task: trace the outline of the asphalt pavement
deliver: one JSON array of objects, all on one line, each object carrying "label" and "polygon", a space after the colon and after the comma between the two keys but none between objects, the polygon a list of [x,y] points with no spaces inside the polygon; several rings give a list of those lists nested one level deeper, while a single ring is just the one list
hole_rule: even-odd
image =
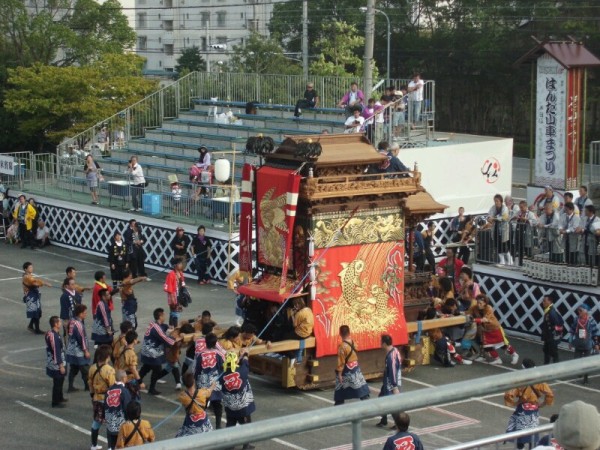
[{"label": "asphalt pavement", "polygon": [[[95,270],[107,270],[106,262],[101,258],[54,246],[41,250],[22,249],[0,243],[0,303],[3,313],[0,329],[0,415],[3,427],[0,437],[0,449],[36,449],[41,448],[80,449],[90,448],[89,431],[92,418],[91,402],[88,394],[82,391],[68,395],[67,408],[55,409],[50,407],[51,380],[45,374],[45,349],[43,337],[28,333],[21,287],[22,264],[26,261],[33,261],[35,273],[52,283],[53,287],[42,288],[43,329],[48,329],[48,317],[59,312],[60,285],[65,275],[64,269],[71,264],[78,270],[77,284],[92,286]],[[504,406],[502,393],[435,406],[411,412],[411,429],[421,435],[426,449],[439,449],[446,446],[504,432],[512,409]],[[252,374],[251,383],[255,394],[257,409],[252,421],[281,416],[284,427],[285,415],[332,406],[333,393],[331,389],[308,391],[281,388],[277,382]],[[517,369],[506,362],[503,366],[475,363],[471,366],[444,368],[435,365],[418,367],[403,378],[403,391],[422,389],[471,378],[476,383],[478,378]],[[258,449],[351,449],[352,436],[350,426],[336,426],[320,430],[288,436],[256,444]],[[223,287],[212,285],[197,286],[193,281],[189,284],[194,303],[184,312],[184,317],[194,317],[207,308],[220,325],[227,326],[235,322],[233,295]],[[542,409],[543,423],[565,403],[577,399],[600,405],[600,375],[595,375],[588,386],[581,386],[576,379],[555,381],[552,385],[556,396],[556,405]],[[166,307],[166,298],[162,289],[165,273],[150,272],[152,281],[135,285],[139,304],[138,318],[140,325],[138,332],[143,333],[155,307]],[[175,382],[171,376],[166,376],[166,383],[158,386],[163,395],[156,397],[143,395],[143,417],[156,425],[177,408]],[[364,448],[382,448],[386,438],[392,431],[374,427],[379,418],[365,420],[362,435]],[[540,364],[542,358],[540,345],[536,342],[513,338],[511,342],[522,357],[531,357]],[[183,413],[179,412],[155,430],[159,440],[173,437],[183,422]],[[373,380],[370,384],[373,396],[377,395],[381,383]],[[83,302],[89,306],[91,294],[86,292]],[[117,325],[121,317],[120,311],[115,311],[114,320]],[[572,358],[567,352],[560,352],[563,359]],[[80,377],[75,385],[82,388]],[[515,448],[508,443],[504,448]],[[100,436],[106,436],[104,427]]]}]

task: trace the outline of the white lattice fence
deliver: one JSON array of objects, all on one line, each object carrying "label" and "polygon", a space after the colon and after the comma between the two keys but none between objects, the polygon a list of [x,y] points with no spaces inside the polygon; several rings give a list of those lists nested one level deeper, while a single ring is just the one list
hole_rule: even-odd
[{"label": "white lattice fence", "polygon": [[[52,231],[51,236],[53,242],[72,248],[103,256],[107,255],[107,247],[116,230],[125,231],[128,225],[126,220],[49,204],[37,202],[40,209],[40,215],[49,225]],[[173,253],[170,244],[175,234],[175,225],[170,227],[145,224],[142,218],[143,233],[146,240],[144,247],[147,255],[146,260],[146,266],[157,269],[166,269],[170,267]],[[237,240],[229,242],[211,235],[211,230],[207,230],[207,236],[212,240],[212,258],[209,268],[209,275],[212,280],[226,282],[229,272],[237,270],[237,257],[239,246]],[[186,268],[186,274],[196,274],[194,261],[190,260]],[[189,237],[193,238],[193,234],[187,233]]]},{"label": "white lattice fence", "polygon": [[543,309],[541,303],[544,295],[554,293],[557,299],[555,306],[563,318],[568,321],[575,317],[577,307],[583,303],[589,305],[596,320],[600,320],[600,306],[596,299],[600,291],[598,289],[588,288],[581,289],[575,286],[561,286],[523,278],[522,273],[499,269],[491,269],[481,266],[475,266],[475,278],[482,291],[491,298],[496,313],[505,329],[528,335],[538,336],[540,332],[540,326],[543,316]]}]

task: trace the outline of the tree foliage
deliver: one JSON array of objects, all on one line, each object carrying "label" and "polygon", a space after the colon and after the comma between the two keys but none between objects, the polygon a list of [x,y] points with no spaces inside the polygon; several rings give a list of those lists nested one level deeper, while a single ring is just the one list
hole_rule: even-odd
[{"label": "tree foliage", "polygon": [[203,57],[201,56],[199,47],[193,46],[184,49],[181,56],[177,60],[177,64],[174,70],[181,76],[194,71],[206,71],[206,63]]},{"label": "tree foliage", "polygon": [[20,67],[8,70],[8,81],[10,88],[6,93],[5,108],[17,118],[18,128],[22,134],[32,136],[40,146],[46,141],[56,144],[65,137],[73,135],[106,118],[123,108],[139,100],[156,89],[156,82],[141,78],[143,59],[135,55],[124,55],[106,54],[98,61],[86,66],[55,67],[37,63],[30,67]]},{"label": "tree foliage", "polygon": [[[0,39],[4,40],[3,51],[8,53],[11,66],[27,66],[37,63],[64,66],[75,64],[82,65],[98,59],[103,53],[120,53],[135,43],[135,34],[128,24],[118,0],[108,0],[101,5],[94,0],[77,0],[74,4],[69,0],[33,0],[33,3],[20,0],[3,0],[0,4]],[[31,5],[30,9],[25,5]]]},{"label": "tree foliage", "polygon": [[237,45],[232,48],[233,54],[227,67],[233,72],[244,73],[273,74],[298,74],[302,71],[301,66],[295,61],[285,56],[282,46],[273,39],[264,37],[257,33],[253,33],[244,45]]},{"label": "tree foliage", "polygon": [[320,51],[318,58],[310,66],[310,73],[323,76],[362,76],[363,68],[363,61],[358,55],[364,47],[364,37],[358,33],[356,27],[345,22],[336,20],[322,25],[322,33],[323,37],[314,44]]},{"label": "tree foliage", "polygon": [[[418,2],[401,0],[380,0],[375,7],[389,16],[391,27],[391,78],[409,78],[414,70],[421,71],[424,79],[435,80],[436,95],[435,102],[437,125],[439,129],[485,134],[513,136],[522,141],[528,141],[530,117],[530,67],[512,67],[515,61],[535,45],[531,35],[539,39],[569,40],[569,36],[582,41],[590,51],[600,57],[600,3],[592,0],[579,0],[575,2],[553,2],[546,0],[522,0],[510,2],[503,0],[422,0]],[[310,54],[317,57],[317,63],[328,57],[321,45],[324,39],[335,40],[322,25],[338,21],[344,21],[355,27],[359,36],[364,36],[365,15],[358,11],[365,1],[341,0],[334,2],[323,0],[311,0],[308,17]],[[296,51],[300,49],[302,22],[302,2],[286,2],[275,4],[270,30],[287,50]],[[590,71],[588,86],[587,137],[600,140],[600,78],[597,69]],[[377,67],[385,69],[387,28],[385,17],[376,12],[374,54]],[[362,59],[363,48],[357,47],[355,51],[357,57]]]}]

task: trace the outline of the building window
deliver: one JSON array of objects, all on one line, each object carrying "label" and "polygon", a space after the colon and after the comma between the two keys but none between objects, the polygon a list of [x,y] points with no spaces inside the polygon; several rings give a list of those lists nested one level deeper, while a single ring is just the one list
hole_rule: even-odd
[{"label": "building window", "polygon": [[137,46],[139,50],[146,50],[147,48],[147,37],[145,36],[138,36],[138,39]]},{"label": "building window", "polygon": [[137,16],[137,25],[138,29],[146,29],[147,27],[147,15],[144,11],[144,13],[138,13]]},{"label": "building window", "polygon": [[189,14],[190,13],[186,14],[186,19],[189,20]]},{"label": "building window", "polygon": [[259,24],[259,20],[257,19],[250,19],[248,20],[247,21],[247,27],[249,31],[256,32],[258,31]]},{"label": "building window", "polygon": [[162,38],[160,37],[159,36],[158,41],[159,44],[162,43]]},{"label": "building window", "polygon": [[220,36],[216,37],[217,44],[227,44],[227,37],[225,36]]},{"label": "building window", "polygon": [[164,53],[169,56],[172,56],[174,53],[174,44],[165,44],[164,47]]},{"label": "building window", "polygon": [[207,39],[206,37],[202,37],[200,40],[200,47],[202,51],[207,51]]},{"label": "building window", "polygon": [[162,67],[162,61],[159,61],[159,65],[158,63],[159,67]]},{"label": "building window", "polygon": [[202,12],[201,15],[201,25],[202,27],[206,27],[210,25],[210,13],[208,12]]},{"label": "building window", "polygon": [[164,4],[165,8],[172,8],[173,6],[173,0],[164,0]]},{"label": "building window", "polygon": [[220,11],[218,12],[217,13],[217,27],[224,28],[226,23],[226,12],[224,11]]},{"label": "building window", "polygon": [[146,0],[138,0],[138,4],[140,5],[144,5],[146,4]]},{"label": "building window", "polygon": [[167,20],[163,21],[163,27],[165,31],[173,31],[173,20]]},{"label": "building window", "polygon": [[240,14],[240,19],[244,19],[244,14],[242,11]]}]

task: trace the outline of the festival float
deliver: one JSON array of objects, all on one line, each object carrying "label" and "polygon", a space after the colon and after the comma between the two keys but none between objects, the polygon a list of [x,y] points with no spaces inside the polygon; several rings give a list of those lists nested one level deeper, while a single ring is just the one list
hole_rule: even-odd
[{"label": "festival float", "polygon": [[417,312],[430,303],[426,293],[431,275],[412,272],[411,242],[405,238],[411,229],[431,215],[443,212],[445,206],[435,201],[422,185],[418,168],[406,173],[373,173],[368,168],[384,166],[388,158],[376,151],[364,136],[356,134],[336,135],[288,136],[276,149],[269,137],[249,138],[246,150],[260,157],[258,165],[246,164],[243,170],[239,260],[240,274],[251,281],[238,287],[240,294],[281,305],[301,295],[314,313],[314,337],[276,342],[268,349],[262,344],[250,348],[252,371],[280,379],[283,386],[307,389],[333,383],[339,342],[338,331],[341,325],[348,325],[359,350],[360,367],[367,378],[381,377],[384,362],[379,340],[382,334],[391,334],[395,346],[404,346],[406,368],[413,367],[429,355],[419,334],[430,328],[464,323],[464,317],[416,322]]}]

